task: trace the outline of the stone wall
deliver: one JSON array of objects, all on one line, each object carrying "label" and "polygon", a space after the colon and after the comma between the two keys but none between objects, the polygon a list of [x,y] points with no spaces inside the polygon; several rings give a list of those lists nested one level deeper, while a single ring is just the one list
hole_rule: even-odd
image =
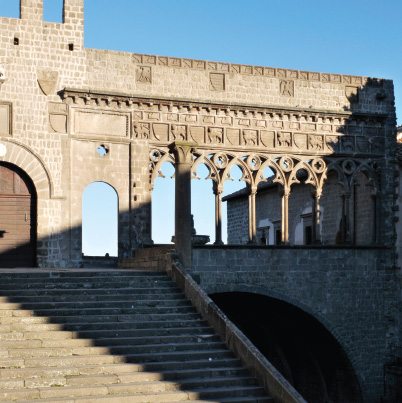
[{"label": "stone wall", "polygon": [[390,254],[390,250],[378,248],[311,248],[227,247],[193,248],[193,276],[208,294],[239,291],[265,295],[285,301],[300,308],[320,321],[340,344],[346,353],[359,379],[365,400],[375,402],[382,394],[384,365],[386,361],[387,343],[395,336],[395,323],[398,313],[398,305],[389,303],[397,297],[395,286],[397,272],[387,269],[384,265]]}]

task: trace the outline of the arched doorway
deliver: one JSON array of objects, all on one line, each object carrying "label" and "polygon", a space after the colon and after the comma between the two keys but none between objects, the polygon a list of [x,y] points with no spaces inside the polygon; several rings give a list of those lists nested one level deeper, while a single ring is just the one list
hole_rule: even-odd
[{"label": "arched doorway", "polygon": [[15,267],[36,267],[37,217],[37,198],[35,186],[26,173],[16,166],[8,163],[0,163],[0,268]]},{"label": "arched doorway", "polygon": [[85,256],[103,256],[118,257],[118,195],[114,188],[105,182],[93,182],[85,188],[82,198],[82,251]]},{"label": "arched doorway", "polygon": [[340,344],[316,318],[297,307],[281,300],[263,295],[244,292],[228,292],[209,295],[212,299],[222,310],[245,334],[276,368],[296,389],[308,402],[317,403],[356,403],[361,402],[361,393],[358,381],[349,359]]}]

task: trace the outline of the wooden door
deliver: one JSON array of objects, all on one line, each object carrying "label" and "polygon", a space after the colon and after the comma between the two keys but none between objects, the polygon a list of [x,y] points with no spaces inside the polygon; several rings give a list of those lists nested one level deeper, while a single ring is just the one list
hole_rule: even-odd
[{"label": "wooden door", "polygon": [[36,194],[34,186],[29,177],[20,169],[10,164],[0,163],[0,267],[4,268],[11,267],[36,267],[36,216],[37,212],[36,203]]}]

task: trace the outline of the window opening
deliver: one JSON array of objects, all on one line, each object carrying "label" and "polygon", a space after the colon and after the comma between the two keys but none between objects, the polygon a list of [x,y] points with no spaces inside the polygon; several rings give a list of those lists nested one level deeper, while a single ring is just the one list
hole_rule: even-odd
[{"label": "window opening", "polygon": [[274,232],[275,236],[274,239],[275,245],[281,245],[282,243],[282,239],[281,224],[281,220],[277,220],[272,222],[274,227]]},{"label": "window opening", "polygon": [[104,157],[109,151],[108,147],[104,145],[100,145],[96,150],[98,154],[102,157]]},{"label": "window opening", "polygon": [[276,231],[275,229],[275,245],[280,245],[282,243],[281,238],[281,230],[277,229]]},{"label": "window opening", "polygon": [[261,227],[257,228],[257,235],[258,243],[261,245],[269,245],[270,226],[264,226],[266,227]]},{"label": "window opening", "polygon": [[82,200],[82,251],[85,256],[92,256],[118,256],[118,197],[116,192],[113,187],[103,182],[94,182],[86,187],[83,193]]},{"label": "window opening", "polygon": [[306,226],[304,230],[304,233],[305,245],[311,245],[312,243],[312,226]]},{"label": "window opening", "polygon": [[43,0],[43,21],[59,23],[63,23],[63,0]]},{"label": "window opening", "polygon": [[311,245],[313,242],[312,220],[312,213],[306,213],[308,214],[304,214],[301,216],[303,225],[303,241],[304,245]]}]

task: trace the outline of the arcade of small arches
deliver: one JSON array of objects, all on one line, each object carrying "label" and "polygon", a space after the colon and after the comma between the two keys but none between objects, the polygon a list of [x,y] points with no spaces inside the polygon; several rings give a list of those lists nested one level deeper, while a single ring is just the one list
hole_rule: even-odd
[{"label": "arcade of small arches", "polygon": [[[196,170],[201,164],[205,165],[208,171],[207,179],[212,179],[215,201],[215,245],[222,245],[222,195],[226,180],[234,180],[231,174],[231,169],[236,166],[240,169],[242,175],[239,181],[244,181],[246,185],[248,202],[248,243],[253,244],[258,243],[257,236],[257,230],[256,197],[259,184],[269,181],[278,185],[281,204],[280,244],[290,244],[289,229],[289,201],[294,185],[307,185],[311,196],[312,236],[312,244],[320,244],[319,233],[322,216],[320,201],[329,183],[337,185],[339,189],[339,206],[341,210],[341,220],[337,243],[342,244],[356,244],[355,230],[358,224],[356,214],[359,188],[367,191],[370,196],[370,213],[363,224],[370,235],[370,241],[365,243],[374,244],[378,243],[380,238],[379,214],[380,208],[379,176],[380,170],[379,165],[374,159],[345,158],[257,153],[224,152],[220,150],[209,150],[199,149],[193,153],[193,159],[191,169],[191,179],[201,179]],[[167,162],[175,166],[175,157],[168,150],[161,148],[153,148],[150,153],[150,189],[153,190],[156,177],[165,177],[161,166]]]}]

